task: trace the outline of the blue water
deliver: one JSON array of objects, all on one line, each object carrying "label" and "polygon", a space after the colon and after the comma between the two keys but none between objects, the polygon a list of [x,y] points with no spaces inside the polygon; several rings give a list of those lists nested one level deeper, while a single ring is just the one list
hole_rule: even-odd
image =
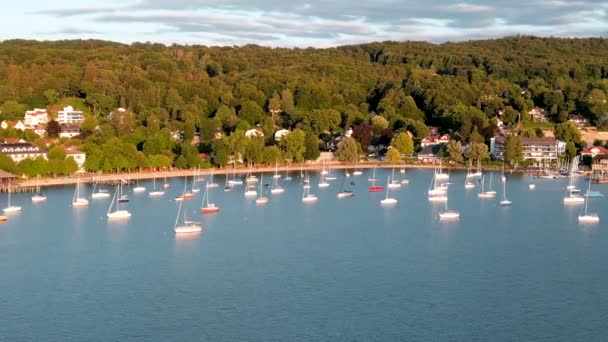
[{"label": "blue water", "polygon": [[[70,208],[73,187],[48,189],[48,203],[32,205],[27,194],[15,194],[12,202],[23,206],[23,211],[0,225],[0,341],[602,341],[608,336],[608,219],[606,198],[591,199],[589,211],[601,214],[601,224],[582,226],[576,221],[584,206],[563,207],[562,201],[566,180],[535,180],[536,191],[527,190],[531,178],[508,175],[508,191],[513,207],[498,207],[501,194],[498,173],[494,177],[498,195],[495,200],[479,200],[476,190],[464,190],[464,173],[452,173],[449,208],[461,211],[461,221],[445,223],[437,219],[445,204],[430,204],[426,196],[432,172],[414,169],[406,174],[412,183],[391,194],[400,201],[397,206],[385,208],[378,205],[385,193],[367,193],[367,172],[356,178],[355,198],[336,199],[340,178],[327,189],[316,189],[317,175],[313,175],[311,192],[319,196],[318,203],[302,204],[300,178],[285,183],[286,193],[272,196],[267,206],[257,207],[252,199],[244,199],[243,186],[225,194],[221,186],[213,191],[212,198],[221,208],[220,214],[203,216],[198,213],[202,191],[195,200],[183,202],[189,217],[202,220],[204,233],[186,238],[176,237],[172,230],[178,206],[172,200],[183,188],[183,181],[175,179],[164,198],[152,199],[143,194],[130,194],[131,202],[126,206],[134,215],[127,222],[107,222],[105,215],[110,199],[93,200],[87,209]],[[594,185],[593,189],[608,194],[607,186]],[[378,171],[378,179],[386,180],[386,171]],[[585,190],[584,179],[578,186]]]}]

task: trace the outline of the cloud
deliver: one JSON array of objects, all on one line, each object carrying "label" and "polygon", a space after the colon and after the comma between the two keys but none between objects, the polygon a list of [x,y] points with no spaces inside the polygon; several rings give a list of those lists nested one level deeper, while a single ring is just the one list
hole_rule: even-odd
[{"label": "cloud", "polygon": [[101,32],[93,30],[90,30],[81,28],[67,27],[69,28],[64,28],[56,31],[38,32],[38,34],[51,35],[94,35],[101,34]]},{"label": "cloud", "polygon": [[539,35],[577,36],[604,35],[608,32],[608,4],[602,0],[582,0],[578,1],[556,0],[473,0],[469,1],[439,0],[431,2],[423,0],[356,0],[310,0],[306,2],[266,0],[130,0],[118,6],[91,7],[45,10],[35,13],[42,16],[83,18],[101,28],[119,25],[132,32],[144,35],[153,32],[159,32],[157,38],[166,41],[190,41],[197,44],[201,38],[212,42],[236,44],[256,43],[263,45],[288,46],[333,46],[348,42],[365,42],[383,40],[428,40],[435,42],[498,37],[515,33]]}]

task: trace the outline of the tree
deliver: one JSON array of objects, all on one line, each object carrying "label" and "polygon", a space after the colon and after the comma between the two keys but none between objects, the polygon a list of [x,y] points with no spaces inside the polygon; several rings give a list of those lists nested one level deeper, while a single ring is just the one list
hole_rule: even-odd
[{"label": "tree", "polygon": [[566,155],[570,158],[572,158],[576,156],[577,154],[577,150],[575,145],[574,142],[570,141],[566,143]]},{"label": "tree", "polygon": [[305,146],[306,138],[306,134],[302,129],[296,129],[286,135],[282,138],[281,143],[285,148],[285,156],[287,159],[291,159],[295,162],[300,162],[304,159],[304,154],[306,151],[306,144]]},{"label": "tree", "polygon": [[238,117],[246,121],[251,125],[254,125],[262,121],[264,117],[264,111],[255,101],[251,100],[247,100],[242,104],[240,109],[238,113]]},{"label": "tree", "polygon": [[54,120],[50,120],[47,124],[47,136],[53,138],[54,138],[58,137],[60,132],[61,132],[61,127],[58,122]]},{"label": "tree", "polygon": [[386,159],[388,163],[392,164],[396,164],[401,162],[401,155],[399,151],[395,148],[389,148],[387,152]]},{"label": "tree", "polygon": [[384,129],[388,128],[389,124],[389,122],[383,117],[379,115],[374,115],[371,120],[372,124],[372,132],[376,135],[380,134]]},{"label": "tree", "polygon": [[477,160],[484,160],[489,158],[488,150],[488,146],[486,144],[482,143],[476,143],[472,142],[469,144],[469,148],[467,152],[467,158],[474,161]]},{"label": "tree", "polygon": [[65,160],[66,158],[66,153],[63,147],[59,146],[55,146],[48,151],[48,159]]},{"label": "tree", "polygon": [[281,161],[281,153],[279,149],[275,146],[265,146],[263,152],[263,162],[266,164],[274,164]]},{"label": "tree", "polygon": [[228,161],[228,147],[224,139],[218,139],[213,141],[212,146],[213,154],[213,163],[218,166],[223,167],[227,165]]},{"label": "tree", "polygon": [[352,135],[359,143],[364,151],[368,151],[367,150],[371,142],[372,135],[371,130],[371,126],[367,123],[361,123],[360,125],[354,126]]},{"label": "tree", "polygon": [[336,156],[340,161],[344,161],[352,163],[359,161],[359,155],[360,147],[355,139],[351,137],[347,137],[338,143],[336,152]]},{"label": "tree", "polygon": [[410,155],[414,153],[414,148],[413,141],[410,136],[406,133],[404,132],[400,132],[397,136],[393,138],[391,142],[391,146],[397,149],[401,154]]},{"label": "tree", "polygon": [[448,156],[450,160],[456,163],[462,163],[463,159],[463,151],[462,146],[460,141],[450,140],[447,145],[446,151]]},{"label": "tree", "polygon": [[581,133],[573,122],[568,121],[555,125],[554,130],[554,135],[556,139],[566,142],[566,143],[571,142],[577,145],[581,143]]},{"label": "tree", "polygon": [[524,153],[522,139],[518,136],[512,135],[508,135],[505,140],[504,151],[504,159],[509,165],[513,167],[517,167],[518,163],[524,160]]},{"label": "tree", "polygon": [[478,131],[477,126],[474,126],[470,135],[469,136],[469,142],[472,143],[483,144],[484,140],[480,133]]},{"label": "tree", "polygon": [[314,133],[310,132],[306,134],[304,159],[307,160],[316,160],[318,159],[320,155],[319,144],[319,139]]},{"label": "tree", "polygon": [[77,163],[72,156],[69,156],[64,160],[63,165],[62,175],[70,175],[78,171],[79,168]]}]

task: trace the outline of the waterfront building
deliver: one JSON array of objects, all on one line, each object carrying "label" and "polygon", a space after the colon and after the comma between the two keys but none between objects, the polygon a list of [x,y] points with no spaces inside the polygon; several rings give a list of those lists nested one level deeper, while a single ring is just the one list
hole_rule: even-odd
[{"label": "waterfront building", "polygon": [[[562,141],[551,138],[532,138],[520,137],[523,145],[524,160],[531,160],[535,161],[537,165],[542,165],[549,162],[556,161],[559,155],[565,152],[566,148],[566,143]],[[496,159],[503,160],[504,146],[506,139],[504,136],[497,136],[490,139],[490,152]]]},{"label": "waterfront building", "polygon": [[65,106],[62,111],[58,111],[57,123],[62,124],[81,124],[84,120],[84,115],[82,111],[74,109],[72,106]]},{"label": "waterfront building", "polygon": [[29,143],[22,142],[20,143],[8,143],[0,144],[0,152],[8,156],[16,163],[17,163],[25,159],[35,159],[41,156],[47,159],[48,156],[47,151]]}]

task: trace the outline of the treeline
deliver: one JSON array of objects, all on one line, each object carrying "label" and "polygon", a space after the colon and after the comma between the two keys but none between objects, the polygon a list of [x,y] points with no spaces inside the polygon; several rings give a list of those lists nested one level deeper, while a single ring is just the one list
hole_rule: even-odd
[{"label": "treeline", "polygon": [[[167,46],[156,44],[121,44],[95,40],[44,42],[16,40],[0,42],[0,120],[21,118],[25,109],[37,107],[56,108],[68,99],[81,99],[87,115],[79,142],[96,162],[87,163],[87,169],[128,169],[144,165],[188,167],[200,163],[199,153],[213,156],[212,163],[223,166],[236,154],[251,162],[269,162],[273,157],[294,161],[316,157],[321,139],[329,140],[329,132],[340,132],[352,127],[361,152],[371,143],[391,140],[394,131],[409,130],[418,140],[427,135],[427,125],[437,126],[467,145],[472,134],[486,142],[496,131],[498,117],[509,127],[528,120],[528,111],[535,106],[544,107],[551,121],[562,124],[572,112],[580,113],[602,129],[608,127],[608,41],[604,39],[569,39],[521,37],[436,45],[420,42],[385,42],[325,49],[298,49],[268,48],[252,45],[241,47]],[[281,128],[302,130],[289,146],[275,142],[272,133]],[[265,136],[259,141],[243,138],[244,131],[256,126]],[[108,114],[118,107],[128,108],[129,114],[108,119]],[[173,131],[183,131],[183,143],[177,143],[170,137]],[[521,135],[536,136],[537,130],[521,128]],[[201,144],[191,146],[190,141],[200,135]]]}]

